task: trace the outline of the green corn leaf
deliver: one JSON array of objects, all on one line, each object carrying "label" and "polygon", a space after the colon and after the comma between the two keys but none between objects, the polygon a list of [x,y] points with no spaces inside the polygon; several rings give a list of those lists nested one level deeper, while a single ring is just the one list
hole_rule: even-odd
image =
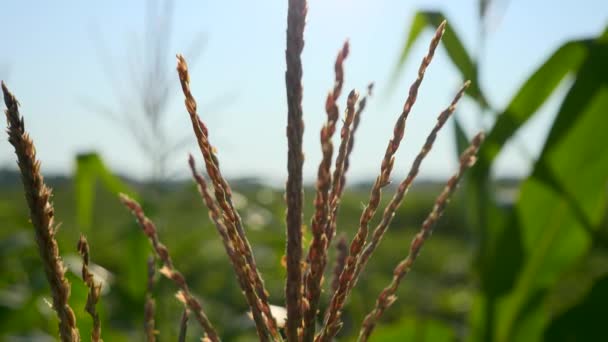
[{"label": "green corn leaf", "polygon": [[[608,245],[595,235],[607,204],[605,187],[608,182],[608,157],[605,153],[604,133],[608,128],[605,118],[608,100],[608,48],[603,35],[600,39],[570,42],[562,46],[527,82],[495,125],[482,149],[481,162],[473,171],[471,179],[481,184],[488,174],[489,166],[508,138],[528,120],[568,73],[575,72],[576,79],[563,101],[532,174],[521,187],[515,213],[505,222],[503,229],[493,230],[494,219],[490,220],[481,232],[489,236],[482,241],[479,263],[484,296],[470,317],[473,323],[477,322],[472,342],[492,338],[499,341],[516,340],[539,340],[549,315],[543,309],[543,294],[554,285],[562,273],[577,262],[587,252],[591,240]],[[488,307],[497,314],[491,323],[478,318],[488,316]]]},{"label": "green corn leaf", "polygon": [[581,302],[555,318],[548,327],[544,333],[544,341],[598,341],[605,338],[605,317],[608,317],[608,285],[608,274],[596,281],[589,292]]},{"label": "green corn leaf", "polygon": [[[475,63],[455,31],[450,27],[449,21],[442,39],[442,43],[453,64],[455,65],[462,75],[463,79],[472,81],[471,85],[465,92],[478,102],[481,107],[488,108],[488,103],[479,86]],[[392,76],[390,89],[392,89],[397,80],[400,73],[404,66],[414,44],[423,32],[425,28],[437,29],[441,22],[446,19],[442,13],[433,11],[420,11],[415,14],[403,49]]]},{"label": "green corn leaf", "polygon": [[469,144],[469,140],[464,130],[460,121],[456,115],[455,114],[453,119],[456,144],[456,156],[457,156],[461,155],[468,146]]},{"label": "green corn leaf", "polygon": [[475,171],[487,173],[492,162],[510,137],[531,118],[550,96],[565,77],[569,74],[577,71],[587,54],[589,40],[569,42],[561,47],[542,65],[532,75],[523,85],[512,100],[505,111],[500,114],[492,129],[489,133],[479,153],[480,162]]},{"label": "green corn leaf", "polygon": [[547,322],[548,313],[532,309],[537,318],[526,314],[526,304],[535,292],[553,286],[561,274],[584,256],[591,244],[592,232],[599,226],[607,204],[605,187],[608,183],[608,155],[603,151],[605,139],[604,133],[608,128],[608,122],[605,117],[608,106],[608,86],[602,83],[589,83],[587,78],[580,78],[588,87],[574,85],[562,108],[568,108],[569,99],[592,97],[586,105],[573,112],[561,111],[553,127],[551,136],[562,129],[560,116],[565,115],[576,118],[571,120],[572,126],[557,140],[549,142],[536,165],[534,172],[522,187],[517,209],[517,213],[521,226],[522,240],[526,258],[513,290],[503,301],[499,310],[498,341],[511,341],[517,336],[513,334],[521,329],[519,324],[532,320],[537,322],[535,333],[540,333]]},{"label": "green corn leaf", "polygon": [[76,211],[77,224],[84,233],[90,229],[93,219],[93,210],[95,199],[96,186],[98,182],[108,191],[114,194],[125,193],[137,198],[134,192],[119,178],[111,173],[106,167],[99,155],[95,153],[88,153],[84,154],[79,154],[76,158],[75,185]]}]

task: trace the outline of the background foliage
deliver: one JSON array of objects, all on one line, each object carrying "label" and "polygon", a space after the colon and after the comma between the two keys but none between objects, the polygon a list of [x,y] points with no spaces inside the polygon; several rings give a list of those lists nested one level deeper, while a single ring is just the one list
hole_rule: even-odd
[{"label": "background foliage", "polygon": [[[468,223],[479,239],[475,241],[476,255],[473,263],[479,287],[470,316],[469,340],[500,341],[536,341],[544,338],[554,340],[593,340],[599,337],[596,330],[580,327],[565,334],[554,333],[560,329],[556,322],[575,328],[576,313],[583,309],[575,304],[586,291],[601,291],[596,288],[589,290],[594,282],[601,284],[605,268],[586,270],[593,258],[606,252],[606,237],[608,166],[604,130],[608,124],[606,113],[608,109],[608,28],[599,36],[564,43],[527,79],[505,109],[492,109],[479,85],[477,63],[458,38],[455,27],[446,30],[444,45],[449,57],[464,79],[471,79],[477,87],[469,87],[467,94],[479,107],[481,115],[492,115],[496,118],[480,151],[478,164],[469,175],[466,192],[472,208]],[[568,82],[569,86],[532,172],[521,184],[513,206],[502,207],[497,199],[496,187],[490,175],[493,162],[503,147],[534,115],[561,83]],[[436,28],[445,17],[440,12],[423,11],[416,13],[396,71],[402,67],[414,42],[427,27]],[[461,151],[467,138],[460,124],[455,120],[456,144]],[[577,274],[579,286],[568,282],[573,273]],[[484,1],[480,1],[480,18],[484,16]]]},{"label": "background foliage", "polygon": [[[455,68],[473,84],[466,93],[479,107],[479,115],[495,117],[475,166],[413,271],[398,292],[400,299],[387,313],[374,338],[380,340],[453,341],[594,341],[603,338],[602,317],[608,317],[608,157],[605,133],[608,129],[608,28],[598,36],[566,42],[530,75],[505,108],[492,108],[479,81],[478,62],[458,38],[458,27],[448,27],[442,43]],[[71,270],[72,301],[84,337],[90,329],[90,321],[84,311],[87,290],[79,278],[76,244],[80,231],[86,234],[91,244],[92,261],[102,267],[97,273],[105,280],[100,308],[105,341],[143,340],[143,309],[148,243],[115,195],[123,191],[142,200],[147,212],[159,225],[161,236],[196,293],[200,295],[226,340],[248,340],[255,336],[242,297],[220,243],[193,184],[189,182],[141,183],[121,179],[110,172],[97,154],[77,155],[73,178],[49,178],[54,187],[57,218],[63,223],[58,236],[62,254]],[[1,172],[0,222],[0,337],[4,340],[55,337],[56,320],[47,304],[48,288],[40,265],[17,173]],[[440,185],[422,182],[413,189],[351,299],[346,312],[342,339],[355,338],[360,322],[390,278],[393,266],[406,252],[411,237],[431,206]],[[274,303],[282,303],[285,270],[281,262],[284,250],[283,192],[247,179],[232,183],[259,264]],[[542,149],[529,176],[521,180],[496,180],[491,177],[492,165],[504,146],[536,113],[561,84],[568,86]],[[160,279],[155,290],[158,307],[157,323],[164,339],[176,339],[181,306],[173,297],[172,284]],[[422,11],[416,13],[394,75],[396,81],[413,45],[425,30],[436,27],[445,17],[440,12]],[[339,220],[349,236],[353,234],[369,184],[353,185],[344,198]],[[462,150],[468,140],[459,120],[454,121],[456,153]],[[480,21],[483,17],[487,1],[480,1]],[[200,333],[193,324],[189,334],[192,339]],[[313,212],[307,200],[306,218]]]}]

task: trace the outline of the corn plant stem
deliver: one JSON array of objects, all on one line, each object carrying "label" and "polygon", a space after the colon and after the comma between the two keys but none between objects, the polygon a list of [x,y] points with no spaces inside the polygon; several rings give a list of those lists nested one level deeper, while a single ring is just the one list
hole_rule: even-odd
[{"label": "corn plant stem", "polygon": [[146,217],[142,208],[136,201],[121,193],[120,197],[121,201],[131,212],[136,218],[138,223],[150,241],[155,252],[163,265],[161,272],[164,276],[173,281],[179,289],[183,295],[185,303],[194,314],[196,319],[204,330],[210,340],[214,342],[219,341],[220,339],[215,329],[207,317],[200,302],[192,295],[184,277],[174,266],[168,250],[160,241],[157,232],[156,226],[150,219]]},{"label": "corn plant stem", "polygon": [[189,317],[189,311],[187,307],[185,307],[180,320],[180,326],[178,338],[178,342],[184,342],[186,341],[187,331],[187,325]]},{"label": "corn plant stem", "polygon": [[[343,164],[343,170],[340,177],[338,189],[339,193],[336,194],[338,199],[341,198],[346,182],[346,174],[350,166],[350,155],[354,148],[354,140],[356,132],[360,123],[361,116],[366,106],[367,100],[372,94],[373,87],[373,83],[370,83],[367,88],[367,94],[359,101],[357,110],[355,113],[353,121],[353,126],[350,132]],[[346,258],[348,254],[348,247],[346,244],[345,236],[343,236],[340,242],[336,247],[338,252],[338,257],[333,269],[333,276],[331,286],[331,294],[335,293],[338,287],[340,273],[345,265]],[[330,248],[332,240],[336,233],[337,219],[337,214],[339,207],[337,200],[333,202],[334,206],[332,213],[329,218],[326,227],[326,238],[327,236],[326,250]]]},{"label": "corn plant stem", "polygon": [[[354,148],[354,140],[356,132],[360,123],[361,115],[366,107],[367,99],[372,95],[373,83],[369,83],[367,90],[367,94],[359,101],[357,110],[353,122],[353,127],[350,133],[350,139],[348,140],[348,144],[344,161],[344,170],[341,176],[339,188],[340,192],[338,195],[340,198],[345,186],[346,180],[345,176],[350,166],[350,155]],[[331,294],[335,293],[338,287],[340,274],[345,265],[346,259],[348,255],[348,248],[345,235],[343,235],[336,246],[337,256],[333,270],[331,286]],[[327,249],[330,248],[332,240],[336,233],[337,219],[337,208],[333,215],[329,218],[329,222],[326,228],[327,230]]]},{"label": "corn plant stem", "polygon": [[331,284],[331,294],[333,294],[337,289],[339,285],[339,277],[341,272],[345,265],[347,254],[348,256],[348,246],[346,236],[345,234],[342,234],[335,245],[336,253],[335,264],[333,270],[333,276]]},{"label": "corn plant stem", "polygon": [[371,256],[379,244],[394,217],[396,211],[401,205],[403,200],[419,172],[420,167],[425,157],[430,151],[439,132],[455,110],[458,102],[461,98],[471,82],[467,80],[457,93],[449,106],[438,116],[436,124],[428,136],[423,146],[413,162],[406,178],[400,184],[394,195],[386,207],[380,222],[374,230],[371,240],[365,247],[359,258],[355,272],[351,284],[351,288],[354,287],[361,273],[364,269]]},{"label": "corn plant stem", "polygon": [[53,222],[54,218],[54,209],[50,201],[51,191],[44,182],[40,169],[40,163],[36,158],[36,150],[32,140],[25,130],[24,121],[19,112],[19,103],[3,82],[1,84],[5,104],[7,108],[5,112],[8,125],[7,130],[9,141],[15,149],[21,174],[26,199],[30,212],[30,219],[34,228],[36,241],[47,279],[51,289],[53,308],[59,318],[59,334],[62,341],[80,341],[79,332],[77,328],[75,315],[68,302],[70,295],[70,285],[65,276],[65,268],[63,264],[55,237],[56,229]]},{"label": "corn plant stem", "polygon": [[344,161],[344,171],[342,176],[340,180],[340,189],[344,189],[346,180],[345,176],[349,169],[350,165],[350,156],[354,148],[354,144],[355,142],[354,138],[357,130],[360,124],[361,116],[367,105],[367,101],[372,95],[374,84],[370,83],[367,88],[367,92],[365,96],[360,99],[353,123],[353,127],[351,131],[350,137],[347,148],[346,157]]},{"label": "corn plant stem", "polygon": [[286,234],[287,238],[286,245],[287,273],[285,291],[287,314],[286,334],[288,341],[295,342],[299,341],[299,330],[302,318],[302,294],[303,288],[302,265],[302,205],[303,201],[302,172],[304,159],[302,145],[304,126],[302,118],[302,68],[301,55],[304,45],[303,36],[307,11],[307,0],[289,0],[288,7],[286,42],[286,70],[285,75],[288,111],[287,122],[288,160],[287,164],[288,174],[286,185]]},{"label": "corn plant stem", "polygon": [[474,138],[471,144],[463,153],[460,158],[459,170],[448,181],[442,192],[437,198],[432,210],[423,223],[420,231],[412,240],[408,256],[395,267],[393,274],[393,278],[390,284],[384,288],[377,299],[375,307],[364,319],[358,340],[363,342],[367,341],[378,321],[387,308],[388,309],[396,299],[395,293],[402,279],[408,274],[420,251],[424,243],[430,236],[438,220],[443,213],[450,197],[456,189],[458,183],[466,170],[474,164],[477,152],[484,138],[484,133],[479,133]]},{"label": "corn plant stem", "polygon": [[339,208],[339,201],[343,193],[346,182],[346,175],[350,166],[350,155],[354,148],[354,140],[356,132],[360,123],[361,116],[367,104],[367,98],[371,95],[373,88],[373,83],[368,85],[366,97],[365,95],[359,102],[357,110],[355,113],[352,126],[354,126],[350,130],[349,138],[346,144],[346,149],[341,157],[343,160],[343,165],[340,174],[340,178],[337,184],[337,192],[333,194],[334,199],[332,203],[334,207],[329,220],[329,223],[326,228],[326,233],[328,241],[328,249],[336,233],[337,219],[337,212]]},{"label": "corn plant stem", "polygon": [[315,210],[312,220],[311,227],[313,237],[308,251],[307,262],[307,271],[304,277],[303,331],[303,341],[313,341],[315,330],[315,321],[321,289],[321,283],[327,259],[327,238],[325,229],[329,211],[329,191],[331,184],[331,174],[330,170],[333,152],[332,138],[336,129],[336,123],[339,117],[339,112],[337,101],[341,92],[344,78],[343,63],[349,52],[349,43],[345,42],[337,57],[334,65],[335,75],[334,87],[327,96],[325,108],[327,116],[327,120],[320,133],[320,139],[322,150],[322,159],[318,168],[316,187],[316,193],[314,202]]},{"label": "corn plant stem", "polygon": [[[347,101],[347,105],[346,116],[341,131],[341,139],[336,159],[334,172],[332,178],[333,179],[332,186],[329,197],[330,201],[330,223],[335,219],[339,205],[339,203],[343,189],[340,185],[343,185],[342,179],[345,174],[345,161],[347,157],[347,151],[350,139],[351,138],[352,126],[356,114],[355,105],[359,96],[357,92],[353,90],[349,95]],[[328,232],[328,236],[333,235],[333,231]]]},{"label": "corn plant stem", "polygon": [[273,336],[279,337],[276,322],[271,313],[269,304],[268,293],[265,288],[262,278],[258,271],[251,247],[245,235],[242,225],[241,219],[232,202],[231,189],[221,173],[218,160],[209,141],[207,128],[197,113],[197,104],[190,90],[190,83],[187,63],[182,55],[177,55],[178,60],[177,69],[185,99],[186,108],[189,114],[198,145],[204,158],[205,166],[208,174],[212,182],[215,192],[215,197],[219,205],[223,212],[223,219],[228,230],[235,233],[238,238],[237,242],[234,246],[240,254],[246,258],[248,267],[253,274],[253,278],[251,282],[259,298],[261,308],[266,318],[268,329]]},{"label": "corn plant stem", "polygon": [[418,77],[410,87],[409,93],[401,114],[398,119],[393,131],[393,136],[388,145],[381,166],[380,174],[372,187],[369,203],[364,209],[360,219],[359,229],[351,242],[345,268],[341,274],[338,288],[331,297],[329,305],[325,313],[324,325],[314,341],[328,342],[337,334],[341,327],[341,311],[347,298],[351,280],[354,274],[358,257],[366,241],[369,222],[373,217],[381,199],[381,189],[389,184],[389,180],[394,162],[394,156],[404,135],[406,120],[417,97],[418,91],[426,70],[431,61],[435,51],[445,30],[445,21],[440,24],[431,41],[427,55],[423,59],[418,71]]},{"label": "corn plant stem", "polygon": [[157,331],[155,325],[155,311],[156,306],[153,294],[155,279],[155,268],[156,270],[155,260],[153,255],[148,257],[147,266],[147,275],[146,298],[144,309],[144,330],[146,337],[146,342],[156,342],[156,337]]},{"label": "corn plant stem", "polygon": [[338,211],[345,181],[345,166],[348,155],[348,148],[353,131],[353,125],[357,112],[355,106],[359,95],[354,90],[348,95],[346,115],[341,131],[341,138],[335,163],[334,172],[332,178],[333,180],[329,196],[329,217],[325,228],[327,237],[327,250],[335,233]]},{"label": "corn plant stem", "polygon": [[234,230],[227,229],[222,218],[220,209],[209,193],[206,182],[202,175],[197,173],[194,159],[191,154],[189,157],[189,164],[193,178],[197,184],[199,192],[201,195],[204,203],[209,211],[209,215],[217,230],[220,236],[226,252],[232,264],[239,284],[251,309],[259,338],[263,341],[268,340],[269,330],[263,314],[259,300],[252,285],[253,277],[251,270],[243,257],[233,246],[240,244],[240,241]]},{"label": "corn plant stem", "polygon": [[101,289],[101,283],[95,283],[93,274],[91,274],[89,270],[90,254],[88,243],[84,235],[81,235],[77,247],[77,249],[82,258],[82,265],[81,274],[84,281],[89,290],[86,303],[85,310],[91,317],[93,321],[93,325],[91,333],[91,342],[102,342],[101,335],[101,323],[99,315],[96,310],[96,305],[100,299]]}]

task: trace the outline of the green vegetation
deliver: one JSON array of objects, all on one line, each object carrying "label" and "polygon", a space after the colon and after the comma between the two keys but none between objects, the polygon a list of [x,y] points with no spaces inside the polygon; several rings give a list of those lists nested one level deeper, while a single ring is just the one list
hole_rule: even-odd
[{"label": "green vegetation", "polygon": [[[600,284],[606,279],[606,267],[586,268],[598,256],[605,257],[607,246],[608,208],[608,155],[605,142],[605,131],[608,127],[608,27],[598,36],[566,42],[559,48],[531,75],[504,109],[492,108],[478,82],[478,64],[459,40],[456,28],[448,27],[444,36],[444,45],[449,57],[462,76],[473,81],[466,94],[478,105],[481,116],[494,116],[495,121],[479,154],[478,164],[468,177],[467,195],[470,211],[468,223],[475,237],[475,259],[473,265],[480,287],[471,313],[469,338],[473,341],[535,341],[551,336],[551,340],[595,340],[597,330],[579,328],[562,335],[553,333],[558,327],[552,320],[573,325],[563,317],[573,318],[572,310],[580,314],[581,307],[575,305],[594,282]],[[507,142],[530,120],[564,80],[571,80],[540,154],[534,164],[532,173],[522,183],[513,209],[501,207],[490,176],[494,161]],[[426,27],[436,28],[445,18],[442,13],[431,11],[419,11],[415,16],[395,73],[404,65],[412,46]],[[455,122],[456,144],[461,151],[466,136],[457,118]],[[480,5],[480,22],[484,18],[486,6],[492,1],[482,1]],[[574,285],[567,280],[575,274],[580,283]],[[486,37],[482,23],[480,35],[483,44]]]},{"label": "green vegetation", "polygon": [[[144,199],[145,209],[158,225],[161,237],[192,288],[204,301],[209,316],[214,317],[217,328],[226,334],[224,340],[250,339],[255,337],[255,329],[246,314],[247,309],[217,234],[192,182],[167,185],[165,189],[155,189],[147,184],[129,184]],[[102,182],[95,182],[93,224],[86,234],[91,246],[92,263],[102,266],[112,274],[112,281],[104,287],[101,301],[98,306],[102,319],[102,335],[106,341],[143,340],[143,314],[146,279],[146,261],[151,252],[147,240],[115,195],[104,187]],[[471,234],[466,230],[462,197],[457,195],[437,229],[437,232],[417,263],[410,278],[404,282],[398,293],[400,299],[386,314],[385,321],[395,321],[416,315],[425,320],[440,320],[462,331],[466,323],[466,316],[474,291],[469,265],[473,255],[469,247]],[[18,335],[31,336],[36,330],[53,334],[56,328],[56,319],[44,301],[49,295],[30,226],[17,173],[12,175],[14,183],[2,187],[0,221],[5,223],[0,235],[2,258],[2,304],[0,310],[2,336]],[[426,215],[442,185],[423,183],[413,188],[369,266],[346,308],[344,333],[351,335],[358,333],[358,324],[373,305],[377,295],[390,279],[393,266],[406,253],[410,240]],[[274,304],[281,304],[284,284],[285,269],[281,264],[284,248],[284,206],[282,189],[274,189],[249,181],[231,182],[237,193],[241,214],[248,227],[248,235]],[[90,319],[84,311],[87,290],[81,281],[76,245],[82,228],[77,222],[75,184],[72,180],[50,178],[49,183],[54,187],[54,202],[60,227],[58,239],[62,254],[70,267],[68,277],[72,284],[71,302],[78,320],[82,336],[88,336]],[[174,288],[169,281],[162,279],[157,283],[154,295],[157,302],[157,324],[163,338],[176,340],[182,305],[173,298]],[[339,220],[344,231],[351,237],[357,227],[362,203],[367,200],[369,183],[346,192],[342,202]],[[310,217],[313,209],[311,201],[306,201],[305,217]],[[189,336],[197,336],[196,324],[190,324]],[[392,191],[386,191],[385,199],[390,198]],[[313,188],[306,188],[306,194],[313,193]]]},{"label": "green vegetation", "polygon": [[[563,43],[528,79],[505,108],[493,108],[478,81],[477,61],[458,39],[457,28],[448,27],[442,42],[456,68],[473,86],[460,90],[478,105],[480,114],[496,116],[478,155],[477,165],[471,170],[410,274],[396,293],[400,300],[385,313],[372,337],[377,340],[451,341],[597,341],[605,337],[603,322],[608,315],[608,162],[605,133],[608,129],[608,28],[598,36]],[[57,336],[56,298],[56,284],[48,285],[50,263],[38,254],[46,246],[39,241],[40,225],[53,240],[53,218],[58,225],[57,240],[71,286],[69,305],[74,311],[82,339],[88,339],[94,326],[86,311],[89,288],[80,278],[82,242],[76,245],[82,232],[90,243],[90,271],[101,284],[101,299],[96,307],[105,341],[144,340],[144,310],[149,282],[148,259],[153,253],[146,235],[158,234],[191,289],[203,303],[205,311],[225,341],[248,341],[273,332],[270,323],[256,323],[247,316],[252,306],[242,298],[243,291],[263,302],[252,272],[245,287],[232,273],[250,265],[243,246],[234,260],[226,256],[226,239],[216,232],[217,221],[236,227],[232,205],[238,210],[272,306],[293,303],[306,314],[299,302],[285,296],[286,279],[293,277],[293,260],[305,279],[315,264],[306,257],[321,235],[311,219],[324,206],[331,208],[329,184],[340,187],[340,177],[328,178],[332,158],[324,174],[321,163],[318,182],[328,181],[326,189],[306,187],[302,210],[304,227],[300,235],[297,200],[301,189],[298,182],[298,153],[290,154],[290,176],[287,207],[296,212],[286,215],[285,192],[251,180],[234,180],[232,199],[221,210],[224,218],[210,217],[194,182],[135,182],[119,178],[108,169],[96,153],[77,156],[74,178],[47,178],[54,191],[54,209],[46,204],[46,188],[32,189],[39,176],[33,145],[20,123],[15,100],[4,87],[10,138],[20,160],[29,207],[44,208],[32,215],[24,203],[19,174],[4,170],[0,175],[0,273],[0,338],[4,340]],[[382,243],[352,291],[341,318],[340,340],[357,340],[362,322],[393,275],[394,267],[419,241],[418,233],[444,184],[418,183],[410,190],[404,205],[399,207]],[[571,81],[530,175],[521,181],[492,180],[491,169],[503,148],[565,80]],[[289,150],[298,152],[300,69],[299,59],[306,2],[293,0],[302,8],[290,12],[288,34]],[[369,201],[369,190],[386,186],[390,175],[391,146],[403,136],[397,129],[377,183],[349,185],[341,198],[341,189],[337,189],[339,232],[350,242],[359,230],[360,215]],[[181,278],[165,267],[150,284],[156,305],[154,320],[161,339],[178,339],[184,305],[174,294]],[[190,118],[215,190],[213,202],[222,205],[223,177],[212,168],[218,165],[203,122],[198,118],[184,60],[180,57],[178,68]],[[442,32],[444,16],[437,12],[417,12],[395,73],[395,80],[420,34],[428,27],[438,30],[428,51],[431,58]],[[338,119],[334,107],[342,85],[341,64],[349,51],[346,44],[336,60],[336,83],[327,100],[328,121],[320,133],[325,152]],[[122,192],[140,201],[147,216],[157,224],[155,232],[141,222],[145,233],[117,198]],[[331,336],[333,327],[321,322],[332,295],[325,285],[320,301],[317,332]],[[348,141],[355,114],[356,92],[350,93],[343,141]],[[470,140],[457,120],[454,121],[456,151],[462,154]],[[291,260],[285,239],[302,245],[303,256]],[[330,247],[324,285],[331,284],[335,248]],[[383,209],[399,188],[387,186],[378,207]],[[189,324],[187,335],[193,341],[204,333],[197,324]],[[441,114],[440,127],[454,109],[454,104]],[[382,219],[379,214],[370,221],[370,233]],[[319,205],[313,202],[315,192],[326,194]],[[156,247],[157,264],[168,263]],[[268,316],[260,305],[258,318]],[[295,341],[289,326],[289,320],[286,335]],[[323,216],[330,227],[331,212]],[[421,81],[427,57],[416,82]],[[461,168],[473,163],[463,158]],[[237,236],[230,243],[245,241]]]}]

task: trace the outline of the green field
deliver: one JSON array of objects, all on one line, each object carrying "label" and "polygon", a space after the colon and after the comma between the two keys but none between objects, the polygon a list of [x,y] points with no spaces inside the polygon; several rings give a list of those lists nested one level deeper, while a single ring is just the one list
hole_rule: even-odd
[{"label": "green field", "polygon": [[[143,339],[143,311],[146,282],[146,260],[151,251],[148,242],[126,209],[121,205],[116,196],[98,186],[95,195],[94,221],[89,230],[81,230],[76,222],[74,188],[70,179],[49,179],[54,186],[56,217],[61,224],[58,236],[61,252],[69,266],[78,263],[76,244],[80,232],[85,233],[91,246],[92,261],[112,274],[110,282],[106,285],[100,306],[104,323],[104,339],[111,340]],[[134,184],[133,188],[140,192],[146,210],[159,226],[161,239],[168,247],[178,268],[184,273],[195,293],[202,298],[206,307],[227,340],[254,338],[255,330],[246,315],[247,307],[219,239],[193,183],[180,181],[158,190],[147,184]],[[400,301],[387,312],[386,322],[415,319],[424,320],[439,320],[463,334],[475,284],[470,266],[472,256],[471,233],[466,227],[462,206],[457,198],[443,219],[412,273],[399,291]],[[2,275],[0,304],[1,330],[5,337],[33,334],[32,325],[49,334],[56,329],[56,319],[44,300],[50,296],[37,253],[32,230],[27,220],[28,213],[17,174],[5,173],[0,206],[0,221],[5,222],[1,231]],[[406,255],[410,239],[430,209],[441,184],[428,183],[414,188],[395,218],[394,223],[353,294],[345,315],[345,335],[357,333],[354,328],[371,308],[379,291],[388,284],[394,265]],[[281,190],[259,185],[253,182],[234,182],[241,214],[273,303],[280,305],[283,301],[285,269],[280,265],[284,252],[284,204]],[[158,324],[163,336],[177,335],[181,306],[173,297],[174,287],[166,279],[160,279],[155,294],[158,304]],[[341,232],[351,238],[357,226],[362,206],[367,200],[367,185],[362,185],[345,194],[339,217]],[[78,266],[72,266],[68,275],[73,284],[72,301],[80,324],[86,325],[89,320],[83,309],[87,292],[80,279]],[[310,217],[312,191],[310,187],[306,192],[309,205],[305,217]],[[328,271],[326,286],[332,278]],[[383,199],[391,198],[388,190]]]},{"label": "green field", "polygon": [[[55,177],[48,180],[54,188],[55,215],[61,223],[58,236],[61,251],[70,270],[67,275],[72,283],[72,304],[84,337],[89,333],[90,319],[84,311],[87,291],[81,280],[76,245],[80,233],[85,233],[91,246],[92,261],[108,272],[99,309],[102,317],[104,339],[108,341],[143,340],[143,312],[146,283],[146,260],[152,252],[148,242],[131,216],[114,195],[101,186],[95,186],[93,221],[88,230],[78,226],[75,209],[77,205],[72,179]],[[430,340],[461,340],[470,333],[469,322],[475,295],[480,290],[474,262],[476,236],[467,225],[465,202],[461,192],[457,194],[412,271],[398,291],[399,300],[385,315],[376,337],[424,336]],[[129,183],[141,197],[146,211],[159,227],[161,238],[171,252],[176,265],[184,274],[194,292],[202,299],[207,311],[226,340],[245,341],[255,339],[255,329],[246,314],[248,308],[238,286],[218,235],[213,227],[193,182],[185,181],[162,185]],[[0,206],[1,236],[0,330],[3,338],[16,337],[53,336],[56,330],[56,318],[48,305],[49,291],[39,259],[18,174],[4,171]],[[342,337],[354,337],[365,314],[371,309],[380,290],[388,284],[395,264],[406,255],[411,239],[430,209],[442,183],[424,182],[414,187],[399,210],[388,233],[356,288],[346,307]],[[248,181],[233,181],[236,201],[273,303],[280,306],[283,301],[285,268],[281,264],[285,246],[283,190]],[[594,278],[608,271],[608,252],[598,248],[563,277],[562,284],[552,291],[551,310],[562,310],[578,300],[590,287]],[[173,297],[175,289],[170,281],[159,277],[154,294],[157,304],[157,326],[164,340],[175,339],[183,306]],[[340,232],[351,238],[357,226],[363,203],[367,201],[369,184],[359,184],[345,194],[339,214]],[[305,217],[310,218],[312,189],[307,187]],[[504,182],[501,188],[516,189],[516,182]],[[190,337],[200,334],[196,325],[191,324]],[[325,292],[333,276],[328,271],[325,283]],[[390,198],[393,190],[387,190],[383,198],[383,204]],[[321,301],[327,304],[326,292]],[[311,241],[308,232],[305,242]]]}]

